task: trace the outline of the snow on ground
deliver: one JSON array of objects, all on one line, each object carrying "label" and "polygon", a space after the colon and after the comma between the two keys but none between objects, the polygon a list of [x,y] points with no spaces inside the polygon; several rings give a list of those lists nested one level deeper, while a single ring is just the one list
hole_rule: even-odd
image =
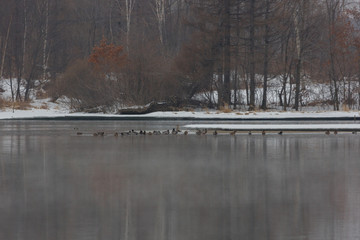
[{"label": "snow on ground", "polygon": [[[301,104],[307,107],[299,107],[303,109],[308,109],[311,105],[313,110],[332,110],[333,106],[329,104],[329,100],[332,99],[329,85],[328,84],[312,82],[309,78],[303,79],[303,85],[301,89],[300,96]],[[268,107],[272,108],[281,109],[279,95],[283,86],[283,80],[281,76],[277,76],[268,80],[268,86],[267,95]],[[359,95],[356,93],[359,86],[357,81],[339,81],[339,98],[340,102],[347,102],[348,95],[351,93],[352,102],[352,106],[346,106],[350,108],[357,108],[356,103],[359,103]],[[211,99],[212,103],[217,103],[218,95],[217,91],[195,94],[194,99],[202,101]],[[295,101],[295,84],[289,84],[290,79],[288,77],[286,87],[287,100],[291,107]],[[245,106],[247,92],[244,88],[240,90],[236,91],[237,100],[239,104]],[[255,89],[255,105],[257,106],[261,105],[263,96],[263,90],[261,87]],[[263,82],[263,77],[260,75],[256,75],[256,82]],[[232,90],[231,95],[232,101],[234,101],[235,92]],[[245,81],[243,78],[241,82]]]},{"label": "snow on ground", "polygon": [[4,111],[0,111],[0,119],[13,119],[36,118],[82,117],[105,117],[118,119],[131,117],[133,119],[137,118],[140,119],[147,119],[151,118],[156,119],[167,119],[171,120],[178,119],[186,119],[220,120],[229,119],[233,120],[260,119],[287,119],[291,118],[294,119],[315,118],[360,118],[360,112],[351,111],[349,112],[238,112],[224,113],[215,111],[207,112],[202,111],[186,112],[182,111],[176,112],[157,112],[141,115],[128,115],[106,114],[96,113],[98,114],[78,113],[71,113],[67,110],[63,108],[58,108],[55,103],[54,106],[48,105],[49,109],[38,109],[34,108],[30,110],[17,110],[7,109]]},{"label": "snow on ground", "polygon": [[[60,99],[55,103],[51,102],[50,99],[35,99],[35,94],[32,94],[32,100],[30,110],[18,110],[10,108],[0,109],[0,119],[21,119],[44,118],[80,117],[85,118],[97,117],[115,119],[125,119],[130,117],[132,119],[166,119],[170,120],[179,119],[185,119],[194,120],[198,119],[209,120],[224,120],[229,119],[233,120],[260,119],[300,119],[309,118],[313,119],[320,118],[360,118],[360,111],[342,111],[338,112],[328,111],[314,111],[318,108],[306,108],[309,110],[298,112],[290,111],[286,112],[276,111],[259,112],[235,111],[228,113],[213,110],[211,111],[189,111],[167,112],[157,112],[141,115],[128,115],[106,114],[99,113],[95,114],[81,113],[71,113],[71,111],[68,104],[66,104],[66,99]],[[1,86],[6,91],[0,95],[2,99],[11,100],[11,95],[10,86],[8,80],[2,80]],[[276,93],[272,95],[276,98]]]}]

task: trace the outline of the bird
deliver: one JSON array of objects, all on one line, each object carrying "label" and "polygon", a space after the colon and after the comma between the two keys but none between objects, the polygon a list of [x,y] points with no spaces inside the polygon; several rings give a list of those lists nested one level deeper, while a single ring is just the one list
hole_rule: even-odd
[{"label": "bird", "polygon": [[327,135],[331,134],[330,133],[330,131],[328,130],[324,133]]},{"label": "bird", "polygon": [[105,136],[105,132],[101,131],[103,132],[99,132],[97,133],[98,135],[99,136]]},{"label": "bird", "polygon": [[357,132],[355,131],[353,131],[352,134],[357,134]]},{"label": "bird", "polygon": [[153,133],[151,132],[146,133],[149,135],[153,135]]},{"label": "bird", "polygon": [[217,136],[216,135],[218,134],[216,130],[213,132],[213,135]]},{"label": "bird", "polygon": [[250,131],[249,130],[248,135],[252,135],[252,132]]},{"label": "bird", "polygon": [[184,135],[188,135],[188,131],[184,131]]},{"label": "bird", "polygon": [[283,131],[281,131],[277,134],[282,135],[283,133]]},{"label": "bird", "polygon": [[78,137],[79,136],[84,134],[81,132],[77,132]]},{"label": "bird", "polygon": [[170,131],[168,130],[164,131],[163,130],[162,134],[167,135],[171,134],[170,133]]},{"label": "bird", "polygon": [[132,129],[131,131],[131,135],[138,135],[138,132],[137,132]]},{"label": "bird", "polygon": [[266,133],[264,129],[262,132],[262,135],[265,135]]},{"label": "bird", "polygon": [[201,135],[202,131],[201,133],[201,130],[197,130],[196,133],[196,135]]},{"label": "bird", "polygon": [[116,131],[114,134],[115,137],[118,137],[118,133]]},{"label": "bird", "polygon": [[337,135],[338,133],[337,129],[336,131],[335,129],[334,134]]},{"label": "bird", "polygon": [[231,132],[230,131],[230,135],[234,136],[235,135],[237,131],[235,130]]},{"label": "bird", "polygon": [[98,133],[93,133],[93,137],[94,135],[95,137],[98,136]]},{"label": "bird", "polygon": [[207,129],[204,129],[202,132],[203,135],[206,135],[207,133]]},{"label": "bird", "polygon": [[176,135],[178,132],[174,129],[176,128],[173,128],[171,133],[173,134],[171,135]]}]

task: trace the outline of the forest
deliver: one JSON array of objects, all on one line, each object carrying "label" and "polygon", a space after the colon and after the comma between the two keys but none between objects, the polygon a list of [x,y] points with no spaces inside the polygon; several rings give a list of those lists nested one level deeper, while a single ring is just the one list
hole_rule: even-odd
[{"label": "forest", "polygon": [[328,107],[333,110],[360,109],[360,4],[353,1],[339,0],[0,0],[0,90],[5,89],[4,84],[10,85],[11,99],[1,101],[28,102],[34,97],[48,97],[55,101],[60,98],[67,98],[72,109],[79,111],[111,111],[134,105],[139,106],[164,101],[175,107],[196,106],[207,108],[223,108],[257,110],[277,107],[283,110],[299,110],[303,107],[319,106]]}]

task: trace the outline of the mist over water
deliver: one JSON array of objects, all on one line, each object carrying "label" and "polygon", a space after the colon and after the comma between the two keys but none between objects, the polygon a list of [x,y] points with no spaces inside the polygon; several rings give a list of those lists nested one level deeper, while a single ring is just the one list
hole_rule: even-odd
[{"label": "mist over water", "polygon": [[109,132],[115,129],[165,129],[174,123],[126,123],[106,122],[102,123],[72,122],[41,123],[37,122],[2,122],[0,128],[0,239],[22,239],[26,240],[69,239],[88,240],[93,239],[154,240],[285,239],[347,240],[360,239],[360,135],[343,134],[327,136],[323,134],[254,135],[222,136],[157,136],[107,137],[76,136],[74,128],[90,132],[104,129]]}]

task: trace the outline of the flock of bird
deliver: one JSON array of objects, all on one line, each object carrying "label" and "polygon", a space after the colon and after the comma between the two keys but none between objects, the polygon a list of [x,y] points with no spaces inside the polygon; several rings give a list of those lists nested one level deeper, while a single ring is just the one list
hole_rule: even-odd
[{"label": "flock of bird", "polygon": [[[181,130],[177,127],[176,129],[161,131],[157,130],[151,131],[140,130],[140,131],[131,130],[123,132],[116,132],[112,135],[116,137],[121,136],[126,136],[147,135],[176,135],[180,134],[184,135],[188,135],[190,132],[186,130],[184,131]],[[206,129],[199,129],[195,131],[196,136],[197,135],[204,135],[211,134],[215,136],[219,134],[217,130],[211,131],[211,133]],[[103,131],[99,131],[92,134],[92,135],[96,137],[99,136],[104,136],[107,134]],[[234,130],[229,133],[229,131],[226,132],[233,136],[239,131],[235,130]],[[327,136],[331,134],[329,130],[328,130],[324,132]],[[262,132],[261,130],[261,135],[266,135],[266,131],[264,129]],[[80,132],[75,133],[79,136],[84,135],[82,134],[84,133]],[[282,135],[284,131],[280,131],[276,134],[281,135]],[[337,135],[338,131],[334,130],[333,134]],[[247,135],[251,135],[253,134],[250,130]],[[357,134],[357,132],[353,130],[352,134]]]}]

